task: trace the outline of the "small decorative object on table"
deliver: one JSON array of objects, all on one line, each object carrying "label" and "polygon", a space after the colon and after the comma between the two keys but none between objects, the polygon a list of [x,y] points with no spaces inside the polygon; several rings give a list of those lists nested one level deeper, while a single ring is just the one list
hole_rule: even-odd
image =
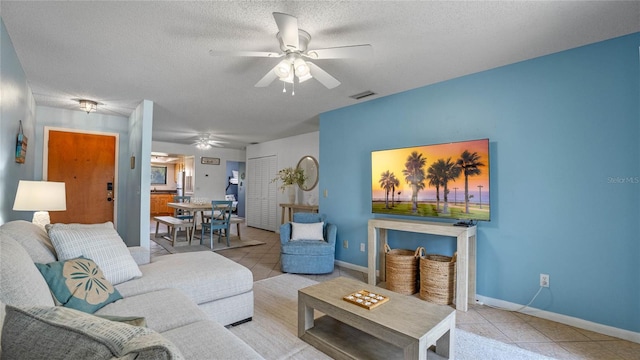
[{"label": "small decorative object on table", "polygon": [[287,167],[289,168],[284,168],[279,171],[276,177],[271,180],[271,182],[281,182],[279,188],[283,193],[287,187],[291,185],[295,185],[300,186],[306,179],[306,177],[303,170],[299,168],[295,169],[291,167]]},{"label": "small decorative object on table", "polygon": [[343,301],[344,300],[348,302],[370,310],[388,301],[389,298],[380,294],[372,293],[366,290],[359,290],[359,291],[349,294],[343,297]]}]

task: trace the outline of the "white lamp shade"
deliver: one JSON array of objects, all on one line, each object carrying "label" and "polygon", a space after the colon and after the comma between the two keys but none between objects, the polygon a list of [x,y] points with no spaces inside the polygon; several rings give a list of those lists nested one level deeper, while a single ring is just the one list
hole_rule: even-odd
[{"label": "white lamp shade", "polygon": [[13,211],[66,211],[66,199],[65,182],[31,181],[20,180],[19,182],[13,207]]},{"label": "white lamp shade", "polygon": [[294,62],[295,73],[299,78],[302,77],[306,76],[310,71],[309,67],[306,63],[302,58],[297,58]]},{"label": "white lamp shade", "polygon": [[292,72],[291,71],[287,77],[281,77],[280,80],[287,83],[293,83],[294,79],[294,73]]},{"label": "white lamp shade", "polygon": [[292,65],[289,61],[285,59],[286,60],[282,60],[274,70],[275,74],[280,78],[287,78],[290,74],[292,69]]},{"label": "white lamp shade", "polygon": [[305,74],[307,75],[301,76],[298,77],[299,83],[301,83],[314,77],[309,73]]}]

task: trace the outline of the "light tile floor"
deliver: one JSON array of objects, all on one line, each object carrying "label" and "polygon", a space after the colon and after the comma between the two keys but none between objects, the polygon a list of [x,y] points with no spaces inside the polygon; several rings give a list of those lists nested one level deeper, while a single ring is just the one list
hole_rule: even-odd
[{"label": "light tile floor", "polygon": [[[516,313],[479,305],[471,305],[468,312],[457,311],[457,328],[502,342],[515,345],[540,354],[559,359],[620,360],[640,360],[640,344],[619,339],[520,313]],[[251,270],[256,281],[282,274],[279,259],[280,248],[279,234],[242,225],[241,230],[243,238],[262,240],[265,245],[218,251],[218,253],[245,266]],[[368,281],[366,273],[340,267],[336,267],[333,273],[324,275],[305,275],[313,280],[322,281],[340,276],[355,278],[364,282]],[[151,241],[152,257],[168,254],[167,250]],[[155,232],[155,224],[152,219],[151,232]]]}]

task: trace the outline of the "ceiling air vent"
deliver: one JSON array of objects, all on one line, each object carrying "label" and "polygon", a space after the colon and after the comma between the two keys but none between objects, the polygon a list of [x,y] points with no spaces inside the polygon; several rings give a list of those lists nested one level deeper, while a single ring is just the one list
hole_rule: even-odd
[{"label": "ceiling air vent", "polygon": [[349,97],[353,99],[358,100],[374,95],[376,95],[377,94],[369,90],[363,92],[350,96]]}]

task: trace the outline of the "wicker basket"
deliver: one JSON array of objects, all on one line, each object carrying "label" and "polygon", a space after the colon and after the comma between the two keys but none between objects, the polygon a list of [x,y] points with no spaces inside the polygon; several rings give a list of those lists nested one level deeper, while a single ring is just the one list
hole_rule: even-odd
[{"label": "wicker basket", "polygon": [[452,257],[440,255],[428,255],[420,258],[420,291],[419,295],[421,299],[440,304],[449,304],[453,303],[455,292],[455,282],[456,254]]},{"label": "wicker basket", "polygon": [[402,249],[392,249],[385,243],[386,261],[385,260],[386,281],[386,289],[403,294],[411,295],[417,293],[419,288],[418,275],[418,270],[419,258],[424,252],[424,248],[420,247],[414,251]]}]

